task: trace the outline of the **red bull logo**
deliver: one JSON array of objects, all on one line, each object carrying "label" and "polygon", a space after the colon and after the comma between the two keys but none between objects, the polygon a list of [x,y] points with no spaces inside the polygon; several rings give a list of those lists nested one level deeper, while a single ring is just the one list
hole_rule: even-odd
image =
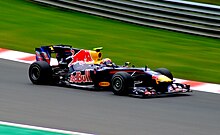
[{"label": "red bull logo", "polygon": [[91,56],[89,51],[87,50],[81,50],[73,56],[73,62],[80,61],[89,62],[93,61],[93,60]]},{"label": "red bull logo", "polygon": [[84,75],[79,71],[75,72],[75,76],[74,74],[71,74],[70,78],[70,82],[75,83],[81,83],[92,82],[92,81],[90,77],[90,71],[87,70],[87,72],[86,70]]},{"label": "red bull logo", "polygon": [[90,54],[89,50],[82,50],[84,49],[81,50],[75,54],[75,52],[73,51],[71,51],[72,55],[72,60],[69,64],[68,66],[70,67],[72,65],[74,65],[72,64],[78,61],[89,62],[93,62],[93,60]]}]

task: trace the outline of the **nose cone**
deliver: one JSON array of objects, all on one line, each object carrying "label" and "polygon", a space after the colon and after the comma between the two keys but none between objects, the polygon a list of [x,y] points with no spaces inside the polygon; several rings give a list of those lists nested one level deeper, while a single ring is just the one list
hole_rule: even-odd
[{"label": "nose cone", "polygon": [[166,76],[164,75],[159,75],[157,79],[159,82],[172,82],[172,80]]}]

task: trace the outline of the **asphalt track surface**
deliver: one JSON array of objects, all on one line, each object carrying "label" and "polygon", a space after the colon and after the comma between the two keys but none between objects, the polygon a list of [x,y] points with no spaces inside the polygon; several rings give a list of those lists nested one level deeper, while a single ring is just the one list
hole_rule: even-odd
[{"label": "asphalt track surface", "polygon": [[0,59],[0,120],[10,122],[59,129],[97,134],[98,135],[180,135],[220,135],[220,95],[216,94],[201,92],[194,92],[188,95],[172,96],[167,97],[143,99],[130,97],[116,96],[107,91],[97,91],[85,90],[52,86],[33,85],[28,78],[27,73],[29,65]]}]

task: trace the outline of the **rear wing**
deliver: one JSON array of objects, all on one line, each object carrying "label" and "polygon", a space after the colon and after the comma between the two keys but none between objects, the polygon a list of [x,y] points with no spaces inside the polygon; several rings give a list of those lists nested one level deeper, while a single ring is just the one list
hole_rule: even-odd
[{"label": "rear wing", "polygon": [[56,58],[58,59],[59,62],[59,58],[64,57],[66,57],[71,56],[71,52],[70,51],[72,48],[72,46],[68,45],[52,45],[50,46],[42,46],[38,48],[35,48],[36,57],[36,61],[45,61],[49,64],[50,64],[51,58],[52,53],[55,53],[56,54]]},{"label": "rear wing", "polygon": [[75,48],[71,48],[73,47],[69,45],[53,45],[49,46],[42,46],[38,48],[35,48],[36,56],[36,61],[46,61],[49,65],[51,61],[52,54],[55,53],[56,56],[55,56],[58,62],[62,61],[66,61],[67,58],[72,57],[72,61],[70,62],[83,61],[88,62],[92,62],[96,63],[100,61],[102,58],[102,54],[100,51],[104,48],[100,47],[95,48],[92,50],[88,50]]}]

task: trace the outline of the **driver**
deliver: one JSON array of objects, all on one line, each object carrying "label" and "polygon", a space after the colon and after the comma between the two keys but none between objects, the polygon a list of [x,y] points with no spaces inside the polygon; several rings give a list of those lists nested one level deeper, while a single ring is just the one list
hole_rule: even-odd
[{"label": "driver", "polygon": [[105,58],[101,60],[100,64],[104,66],[108,66],[109,67],[113,65],[112,60],[109,58]]}]

